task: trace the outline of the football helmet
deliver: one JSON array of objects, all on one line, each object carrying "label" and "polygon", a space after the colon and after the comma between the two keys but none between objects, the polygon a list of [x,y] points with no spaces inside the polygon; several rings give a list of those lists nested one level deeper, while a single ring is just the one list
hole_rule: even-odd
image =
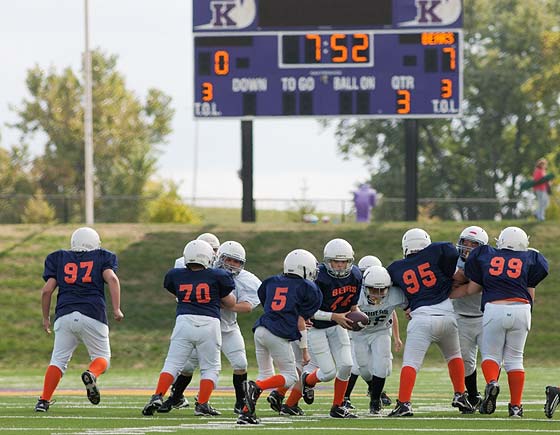
[{"label": "football helmet", "polygon": [[189,242],[188,242],[183,251],[183,256],[185,261],[185,265],[188,265],[190,263],[198,264],[206,268],[211,267],[214,257],[214,251],[211,245],[203,240],[194,240]]},{"label": "football helmet", "polygon": [[285,257],[283,270],[285,274],[294,274],[308,280],[314,281],[317,278],[318,268],[316,257],[308,251],[301,249],[297,249],[292,251]]},{"label": "football helmet", "polygon": [[402,239],[402,248],[404,257],[422,250],[431,244],[431,240],[430,236],[427,232],[422,229],[418,228],[413,228],[405,232]]},{"label": "football helmet", "polygon": [[515,251],[527,251],[529,244],[529,238],[525,232],[522,228],[511,226],[513,227],[508,227],[502,230],[499,236],[496,240],[496,247],[499,249],[507,249]]},{"label": "football helmet", "polygon": [[[324,263],[329,274],[336,278],[343,278],[349,276],[354,260],[354,252],[350,243],[343,239],[338,238],[330,241],[324,246]],[[331,263],[333,261],[339,261],[347,263],[345,267],[341,269],[334,269]]]},{"label": "football helmet", "polygon": [[[238,275],[243,268],[246,261],[246,255],[244,247],[239,243],[235,241],[226,241],[220,245],[217,254],[217,259],[215,263],[216,267],[228,270],[235,275]],[[227,259],[233,259],[238,261],[242,264],[239,266],[235,266],[226,262]]]},{"label": "football helmet", "polygon": [[380,261],[378,257],[372,255],[368,255],[361,258],[358,263],[358,267],[362,273],[368,268],[372,266],[382,266],[382,262]]},{"label": "football helmet", "polygon": [[210,245],[216,253],[220,246],[220,244],[219,239],[214,234],[210,233],[203,233],[198,236],[196,240],[201,240],[205,241],[210,244]]},{"label": "football helmet", "polygon": [[391,278],[387,270],[381,266],[371,266],[364,271],[363,286],[363,290],[369,303],[373,305],[379,305],[387,295],[389,288],[392,284]]},{"label": "football helmet", "polygon": [[91,251],[96,249],[100,249],[101,245],[100,237],[96,231],[91,228],[87,227],[81,227],[74,231],[71,237],[70,246],[70,251]]},{"label": "football helmet", "polygon": [[462,231],[456,246],[460,256],[464,260],[466,260],[470,252],[474,247],[465,245],[464,242],[469,241],[477,244],[477,246],[480,246],[488,244],[488,235],[484,229],[478,226],[469,226]]}]

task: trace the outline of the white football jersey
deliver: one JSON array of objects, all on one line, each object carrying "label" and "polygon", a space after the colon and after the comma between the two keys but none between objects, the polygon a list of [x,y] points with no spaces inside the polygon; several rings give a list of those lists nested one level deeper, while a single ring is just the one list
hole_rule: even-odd
[{"label": "white football jersey", "polygon": [[397,307],[406,308],[408,305],[408,301],[403,291],[399,287],[392,286],[383,300],[380,305],[373,305],[368,302],[367,297],[363,291],[360,293],[360,297],[358,303],[359,309],[367,315],[370,320],[370,324],[360,331],[353,333],[356,334],[370,334],[381,330],[390,329],[392,325],[392,314]]},{"label": "white football jersey", "polygon": [[[460,298],[452,299],[453,307],[456,314],[473,317],[476,316],[483,316],[481,309],[482,292],[466,296]],[[460,257],[457,262],[457,268],[464,270],[465,263]]]},{"label": "white football jersey", "polygon": [[183,255],[175,260],[174,268],[185,268],[185,261]]},{"label": "white football jersey", "polygon": [[[253,309],[260,304],[257,291],[261,284],[261,280],[252,273],[244,269],[242,269],[238,275],[233,277],[235,285],[235,289],[231,293],[235,295],[237,302],[249,302]],[[221,320],[221,332],[227,332],[238,327],[237,322],[237,313],[229,310],[222,309],[220,310]]]}]

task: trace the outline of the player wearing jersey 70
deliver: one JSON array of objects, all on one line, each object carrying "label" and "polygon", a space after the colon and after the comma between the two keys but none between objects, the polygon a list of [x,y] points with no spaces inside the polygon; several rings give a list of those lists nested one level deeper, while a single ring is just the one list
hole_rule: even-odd
[{"label": "player wearing jersey 70", "polygon": [[235,303],[235,298],[231,293],[234,288],[233,278],[229,272],[221,269],[210,269],[215,254],[212,248],[206,241],[196,240],[188,243],[184,250],[185,268],[174,268],[168,271],[164,279],[163,287],[177,298],[176,321],[170,340],[169,350],[154,393],[142,411],[142,415],[152,415],[163,403],[163,397],[190,356],[196,349],[200,364],[200,387],[194,413],[198,415],[219,415],[219,412],[209,405],[209,399],[217,383],[221,367],[220,354],[221,345],[220,322],[220,306],[231,308]]},{"label": "player wearing jersey 70", "polygon": [[97,378],[108,369],[111,356],[104,287],[108,283],[113,309],[113,316],[116,321],[122,320],[124,316],[120,308],[120,284],[115,272],[118,266],[116,254],[101,248],[101,243],[98,233],[90,228],[85,227],[75,230],[71,237],[70,250],[59,250],[48,255],[45,261],[43,278],[46,282],[42,290],[43,329],[51,335],[50,308],[52,296],[58,286],[58,291],[54,327],[55,337],[51,361],[45,375],[43,392],[35,407],[36,412],[46,412],[52,403],[51,398],[67,367],[73,353],[81,340],[86,347],[91,360],[88,370],[82,373],[81,377],[86,388],[88,401],[96,405],[100,402],[100,395],[97,385]]},{"label": "player wearing jersey 70", "polygon": [[[257,320],[253,328],[256,354],[259,372],[257,381],[244,381],[244,388],[246,404],[238,418],[238,424],[258,424],[259,420],[256,416],[256,403],[263,390],[282,387],[289,388],[298,380],[295,358],[290,342],[299,340],[304,359],[308,360],[305,320],[309,319],[321,305],[322,297],[313,280],[317,273],[317,261],[311,253],[302,249],[296,249],[288,254],[284,261],[284,273],[267,278],[258,289],[258,295],[265,313]],[[275,365],[279,373],[275,374]]]},{"label": "player wearing jersey 70", "polygon": [[426,353],[432,342],[437,344],[446,360],[454,391],[452,406],[464,410],[472,409],[465,392],[464,365],[462,360],[456,319],[449,296],[452,286],[458,255],[456,248],[449,242],[432,243],[429,234],[421,229],[415,228],[407,231],[402,238],[402,244],[404,259],[393,262],[387,269],[395,286],[403,290],[408,299],[411,319],[408,325],[399,386],[399,396],[395,409],[388,415],[392,417],[413,416],[411,398],[417,374],[421,367]]}]

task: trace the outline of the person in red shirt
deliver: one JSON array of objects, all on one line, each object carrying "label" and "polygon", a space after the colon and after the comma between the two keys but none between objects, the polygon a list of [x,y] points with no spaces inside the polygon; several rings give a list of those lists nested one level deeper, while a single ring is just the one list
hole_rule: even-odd
[{"label": "person in red shirt", "polygon": [[533,187],[536,196],[537,202],[537,209],[535,214],[538,221],[545,221],[545,211],[549,204],[549,199],[550,185],[548,181],[538,182],[545,177],[547,173],[546,171],[547,167],[547,159],[542,158],[537,161],[533,174],[533,180],[536,183]]}]

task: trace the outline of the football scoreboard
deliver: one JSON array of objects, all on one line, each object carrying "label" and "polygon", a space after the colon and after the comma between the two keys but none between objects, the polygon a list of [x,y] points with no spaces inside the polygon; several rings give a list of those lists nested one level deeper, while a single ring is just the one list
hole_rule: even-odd
[{"label": "football scoreboard", "polygon": [[193,0],[194,66],[194,116],[202,118],[227,118],[252,119],[256,117],[347,117],[388,118],[455,117],[461,115],[462,85],[463,14],[461,0]]}]

